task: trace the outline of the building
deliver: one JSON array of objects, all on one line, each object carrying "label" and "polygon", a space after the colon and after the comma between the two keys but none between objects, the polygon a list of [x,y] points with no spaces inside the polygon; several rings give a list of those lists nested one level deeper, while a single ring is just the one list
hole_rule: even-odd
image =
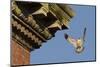
[{"label": "building", "polygon": [[11,4],[11,22],[12,30],[11,34],[12,32],[11,49],[11,65],[25,65],[30,64],[30,52],[36,50],[34,49],[38,49],[43,46],[42,45],[43,42],[47,42],[49,40],[53,37],[55,37],[55,33],[59,30],[68,29],[69,24],[71,19],[75,14],[73,10],[70,7],[70,6],[62,4],[48,3],[39,3],[18,1],[12,1]]}]

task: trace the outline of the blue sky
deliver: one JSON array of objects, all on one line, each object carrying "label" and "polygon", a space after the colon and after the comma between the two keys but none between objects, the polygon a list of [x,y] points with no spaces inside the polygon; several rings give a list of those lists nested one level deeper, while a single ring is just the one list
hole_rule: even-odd
[{"label": "blue sky", "polygon": [[[71,20],[71,22],[69,26],[70,28],[67,30],[58,31],[55,35],[55,37],[50,40],[47,41],[47,43],[43,43],[42,47],[41,48],[31,52],[31,56],[30,61],[31,64],[38,64],[53,63],[68,62],[82,61],[95,60],[95,39],[96,35],[95,28],[95,7],[93,6],[88,6],[74,5],[70,5],[75,12],[76,13],[75,17]],[[73,46],[65,40],[64,35],[64,33],[66,33],[75,38],[79,38],[81,35],[82,37],[83,31],[85,27],[87,28],[86,39],[84,46],[85,47],[84,51],[80,54],[75,53]]]}]

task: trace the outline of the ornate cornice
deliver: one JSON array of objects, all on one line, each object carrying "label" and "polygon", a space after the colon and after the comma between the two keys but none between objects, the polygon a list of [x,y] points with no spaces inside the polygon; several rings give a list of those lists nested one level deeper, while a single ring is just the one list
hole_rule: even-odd
[{"label": "ornate cornice", "polygon": [[[55,34],[57,30],[66,29],[68,28],[68,25],[70,20],[74,15],[74,14],[71,8],[68,5],[67,7],[63,5],[58,4],[44,3],[38,3],[36,4],[35,2],[35,6],[33,5],[34,3],[31,3],[25,2],[24,5],[19,3],[23,3],[21,1],[17,1],[18,4],[16,4],[16,1],[12,1],[12,17],[11,21],[12,27],[12,39],[21,44],[31,51],[32,50],[39,48],[42,44],[44,42],[45,42],[53,37],[54,37]],[[29,10],[25,9],[31,6],[28,6],[27,3],[32,6],[31,14],[30,12],[28,13]],[[27,13],[27,15],[26,15],[24,11],[28,12]],[[25,7],[26,4],[28,7]],[[33,9],[33,13],[32,11]],[[38,6],[39,5],[41,6]]]}]

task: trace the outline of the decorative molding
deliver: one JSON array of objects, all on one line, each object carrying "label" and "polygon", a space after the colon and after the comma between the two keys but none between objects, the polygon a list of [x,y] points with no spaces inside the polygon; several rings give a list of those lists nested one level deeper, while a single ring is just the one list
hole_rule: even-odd
[{"label": "decorative molding", "polygon": [[[29,7],[27,7],[23,6],[28,4],[27,3],[27,2],[26,1],[24,5],[22,3],[21,5],[19,1],[12,1],[12,17],[11,21],[12,27],[12,33],[15,35],[12,35],[12,38],[18,41],[29,49],[30,49],[30,50],[39,48],[42,44],[44,42],[45,42],[55,36],[56,31],[59,30],[68,29],[69,23],[70,23],[70,19],[75,15],[74,11],[67,5],[65,5],[67,6],[58,4],[46,3],[38,3],[37,5],[39,5],[41,6],[37,6],[37,10],[36,7],[36,3],[35,6],[31,4],[35,4],[33,3],[28,3],[30,5],[33,7],[30,11],[26,9]],[[26,11],[27,14],[26,15],[24,11]],[[17,4],[16,3],[16,2],[20,4],[19,5]],[[51,21],[48,21],[49,20]]]}]

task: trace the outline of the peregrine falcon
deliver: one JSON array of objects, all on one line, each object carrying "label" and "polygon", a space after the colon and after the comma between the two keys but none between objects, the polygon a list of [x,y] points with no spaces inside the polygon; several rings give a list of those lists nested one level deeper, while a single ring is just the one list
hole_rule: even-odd
[{"label": "peregrine falcon", "polygon": [[65,39],[71,44],[75,47],[76,54],[77,53],[81,53],[84,49],[84,45],[83,47],[85,40],[86,32],[86,28],[84,28],[83,36],[77,39],[73,38],[67,34],[64,35]]}]

